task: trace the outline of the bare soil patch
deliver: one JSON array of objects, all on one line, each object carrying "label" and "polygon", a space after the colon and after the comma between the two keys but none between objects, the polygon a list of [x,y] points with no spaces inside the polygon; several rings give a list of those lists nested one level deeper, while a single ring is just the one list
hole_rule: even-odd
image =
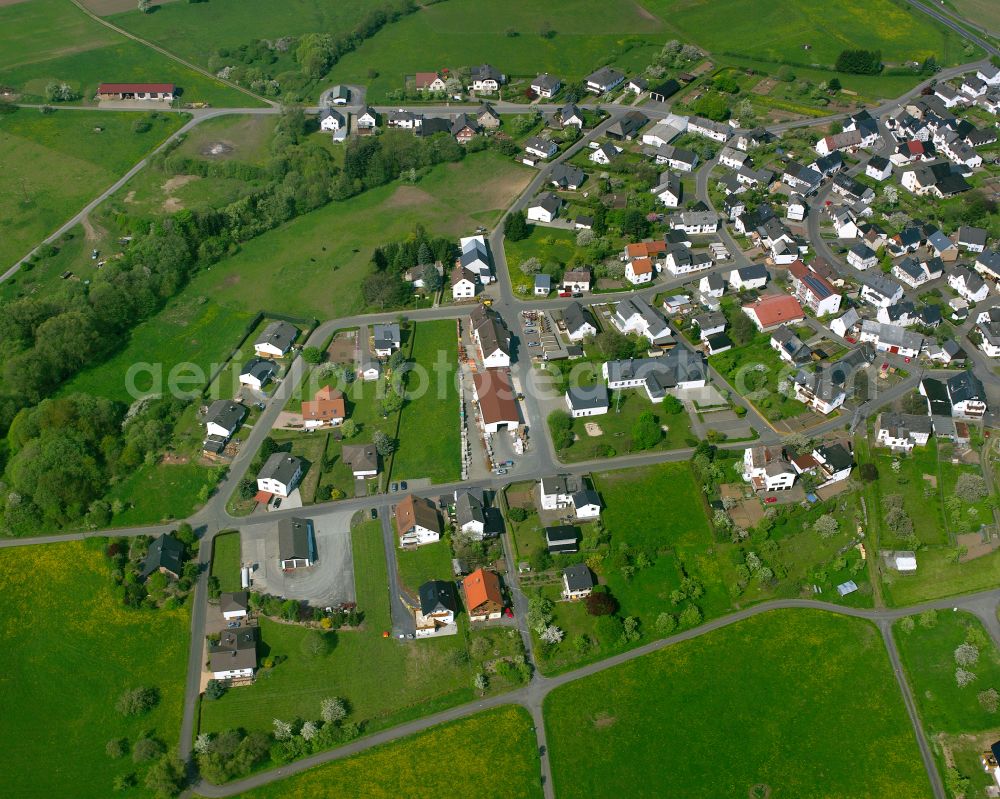
[{"label": "bare soil patch", "polygon": [[775,78],[764,78],[755,85],[752,90],[755,94],[762,95],[768,95],[774,88],[777,82]]},{"label": "bare soil patch", "polygon": [[162,190],[167,194],[195,180],[200,178],[196,175],[178,175],[170,178],[162,184]]},{"label": "bare soil patch", "polygon": [[234,152],[236,148],[233,143],[222,140],[218,141],[206,143],[200,150],[201,155],[208,158],[224,158]]},{"label": "bare soil patch", "polygon": [[412,207],[436,202],[435,198],[427,192],[414,186],[400,186],[384,204],[384,208],[397,208]]},{"label": "bare soil patch", "polygon": [[585,428],[588,436],[595,437],[602,435],[603,431],[599,424],[592,422],[585,423]]},{"label": "bare soil patch", "polygon": [[922,475],[923,480],[927,481],[931,488],[937,489],[938,485],[938,481],[937,476],[926,473]]},{"label": "bare soil patch", "polygon": [[168,452],[163,455],[161,462],[165,465],[185,465],[190,461],[189,456]]},{"label": "bare soil patch", "polygon": [[327,357],[330,362],[341,364],[353,364],[356,347],[356,342],[357,334],[353,331],[338,333],[333,339],[327,350]]},{"label": "bare soil patch", "polygon": [[990,554],[1000,546],[1000,539],[988,534],[985,538],[980,532],[960,534],[956,538],[958,546],[966,551],[960,556],[959,561],[963,563]]}]

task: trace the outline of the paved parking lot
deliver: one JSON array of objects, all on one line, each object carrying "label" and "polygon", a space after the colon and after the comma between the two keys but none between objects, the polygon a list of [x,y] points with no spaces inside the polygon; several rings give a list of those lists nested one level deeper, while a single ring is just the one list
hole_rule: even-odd
[{"label": "paved parking lot", "polygon": [[351,510],[316,517],[314,521],[317,555],[317,561],[313,566],[285,572],[280,568],[278,558],[278,523],[248,526],[242,532],[242,562],[255,564],[251,582],[255,590],[291,599],[303,600],[315,607],[333,606],[356,601],[354,574],[350,535]]}]

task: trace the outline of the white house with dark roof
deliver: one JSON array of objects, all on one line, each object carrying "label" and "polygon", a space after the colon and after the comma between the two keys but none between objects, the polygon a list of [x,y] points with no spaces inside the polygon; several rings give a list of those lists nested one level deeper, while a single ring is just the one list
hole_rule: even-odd
[{"label": "white house with dark roof", "polygon": [[622,333],[636,333],[645,337],[652,343],[670,336],[670,329],[666,319],[643,298],[639,296],[634,296],[621,301],[617,305],[610,319]]},{"label": "white house with dark roof", "polygon": [[599,69],[587,76],[586,81],[587,90],[597,94],[603,94],[616,88],[624,82],[626,76],[621,72],[611,67],[606,66]]},{"label": "white house with dark roof", "polygon": [[300,458],[285,452],[276,452],[271,455],[264,464],[257,476],[257,490],[280,497],[287,497],[296,488],[303,473],[303,463]]},{"label": "white house with dark roof", "polygon": [[570,340],[574,342],[580,342],[588,336],[593,336],[597,335],[597,329],[589,308],[585,308],[576,302],[572,302],[563,310],[563,321]]},{"label": "white house with dark roof", "polygon": [[572,506],[572,495],[584,488],[579,478],[573,475],[558,475],[549,477],[543,477],[540,481],[540,502],[543,510],[556,510]]},{"label": "white house with dark roof", "polygon": [[890,449],[896,452],[912,452],[915,446],[926,446],[933,431],[933,426],[931,417],[924,415],[915,415],[890,412],[884,412],[879,415],[876,424],[876,444]]},{"label": "white house with dark roof", "polygon": [[870,158],[866,165],[865,175],[879,181],[883,181],[889,178],[892,173],[892,164],[890,160],[882,156],[876,155]]},{"label": "white house with dark roof", "polygon": [[277,364],[270,360],[259,357],[255,357],[246,362],[241,369],[239,377],[240,384],[259,392],[275,377],[278,371]]},{"label": "white house with dark roof", "polygon": [[752,485],[755,490],[761,492],[781,491],[791,489],[794,484],[797,474],[785,457],[780,447],[770,447],[759,445],[744,449],[743,479]]},{"label": "white house with dark roof", "polygon": [[574,418],[579,418],[606,414],[609,409],[609,398],[606,386],[602,382],[592,386],[580,387],[570,387],[565,394],[566,405],[570,414]]},{"label": "white house with dark roof", "polygon": [[971,303],[983,301],[989,296],[989,289],[985,281],[980,274],[964,266],[956,266],[947,276],[948,285],[960,294],[959,295]]},{"label": "white house with dark roof", "polygon": [[968,251],[978,253],[984,252],[987,242],[988,234],[986,230],[982,228],[962,225],[959,229],[956,236],[956,242],[959,247]]},{"label": "white house with dark roof", "polygon": [[527,210],[526,216],[529,221],[542,222],[544,223],[551,222],[557,217],[564,202],[558,196],[549,193],[536,198],[529,206]]},{"label": "white house with dark roof", "polygon": [[281,357],[288,353],[299,333],[298,329],[293,325],[284,321],[275,321],[268,324],[255,341],[254,348],[258,357]]},{"label": "white house with dark roof", "polygon": [[873,267],[879,262],[876,253],[866,243],[860,242],[853,245],[848,251],[846,260],[850,265],[859,270],[863,271]]},{"label": "white house with dark roof", "polygon": [[562,83],[559,78],[548,73],[543,73],[535,78],[530,85],[531,90],[539,97],[549,99],[559,92]]}]

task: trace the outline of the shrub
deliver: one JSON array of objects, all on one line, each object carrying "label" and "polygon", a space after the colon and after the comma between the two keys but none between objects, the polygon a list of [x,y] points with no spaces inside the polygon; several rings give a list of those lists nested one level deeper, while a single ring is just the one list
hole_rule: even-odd
[{"label": "shrub", "polygon": [[132,751],[132,758],[135,763],[147,762],[155,759],[161,755],[165,750],[164,745],[155,739],[146,737],[138,740],[135,744]]},{"label": "shrub", "polygon": [[613,596],[605,591],[599,591],[595,590],[585,598],[584,602],[588,614],[592,616],[604,616],[614,614],[618,609],[618,603]]},{"label": "shrub", "polygon": [[116,704],[117,711],[126,716],[135,716],[145,714],[159,702],[159,695],[157,689],[148,687],[138,687],[125,691],[119,698]]}]

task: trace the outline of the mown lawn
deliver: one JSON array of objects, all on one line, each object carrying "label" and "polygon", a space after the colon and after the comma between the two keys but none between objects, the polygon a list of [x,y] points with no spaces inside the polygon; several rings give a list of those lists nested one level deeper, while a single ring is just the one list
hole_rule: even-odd
[{"label": "mown lawn", "polygon": [[718,371],[735,390],[753,403],[754,407],[769,421],[777,421],[804,413],[807,409],[805,404],[778,392],[779,383],[790,381],[797,369],[782,361],[778,353],[770,347],[770,334],[760,334],[747,344],[710,357],[709,364]]},{"label": "mown lawn", "polygon": [[414,327],[411,357],[413,369],[407,376],[407,399],[401,411],[398,436],[399,448],[393,458],[391,478],[395,480],[404,479],[430,478],[432,482],[440,483],[458,480],[461,472],[461,447],[459,406],[456,376],[458,369],[457,328],[454,320],[420,322]]},{"label": "mown lawn", "polygon": [[[932,54],[943,64],[958,63],[961,59],[960,41],[957,36],[901,3],[890,0],[845,0],[828,9],[804,0],[787,0],[778,5],[756,0],[720,0],[716,2],[687,2],[679,6],[666,0],[644,0],[644,5],[668,21],[672,34],[682,41],[691,41],[717,54],[740,55],[781,63],[832,66],[842,50],[852,48],[881,50],[884,63],[899,64],[911,60],[921,61]],[[765,37],[748,35],[751,29],[769,31]],[[719,25],[718,20],[727,20],[731,24]]]},{"label": "mown lawn", "polygon": [[116,356],[101,364],[80,373],[62,388],[65,393],[81,392],[94,394],[129,403],[140,396],[166,392],[174,386],[182,391],[198,393],[203,388],[215,365],[223,363],[241,337],[254,314],[222,305],[204,295],[194,295],[186,291],[166,305],[164,309],[134,329],[124,347]]},{"label": "mown lawn", "polygon": [[415,549],[397,550],[397,563],[400,582],[416,596],[419,587],[429,580],[439,579],[448,581],[455,580],[451,562],[452,554],[449,544],[443,540],[435,543],[422,546]]},{"label": "mown lawn", "polygon": [[549,228],[538,225],[531,225],[529,237],[516,241],[505,239],[504,246],[509,268],[512,285],[515,292],[522,295],[531,295],[534,288],[534,277],[526,274],[519,268],[522,263],[530,258],[537,258],[543,266],[550,265],[566,265],[577,251],[576,240],[576,231]]},{"label": "mown lawn", "polygon": [[391,629],[387,576],[380,522],[371,520],[352,529],[352,545],[359,611],[365,612],[363,629],[336,633],[336,643],[329,655],[315,660],[302,655],[301,644],[307,628],[263,620],[260,636],[269,655],[288,657],[272,670],[260,673],[255,685],[231,691],[215,702],[202,702],[200,731],[214,732],[232,728],[270,730],[273,718],[318,718],[320,701],[329,696],[342,696],[352,707],[351,720],[364,723],[367,733],[473,699],[471,669],[464,661],[465,645],[460,635],[422,642],[417,646],[381,637],[383,630]]},{"label": "mown lawn", "polygon": [[[518,3],[490,6],[471,0],[449,0],[450,9],[430,5],[388,27],[340,60],[329,76],[339,82],[368,84],[369,101],[383,100],[387,92],[404,87],[404,77],[417,71],[470,66],[488,61],[509,75],[532,77],[546,70],[567,80],[578,80],[609,61],[626,70],[641,71],[670,36],[665,22],[636,4],[618,0],[555,0],[544,5]],[[556,31],[550,39],[540,36],[543,28]],[[379,74],[373,79],[368,75],[371,68]],[[504,35],[508,29],[518,35]]]},{"label": "mown lawn", "polygon": [[[656,446],[649,451],[670,450],[697,445],[697,438],[692,435],[689,415],[683,410],[677,414],[666,413],[662,405],[651,403],[643,389],[610,391],[611,408],[608,413],[600,416],[573,419],[573,430],[577,437],[570,446],[558,452],[560,460],[570,463],[601,457],[610,457],[632,453],[632,435],[635,424],[644,412],[649,411],[653,413],[659,425],[668,428]],[[593,437],[586,430],[586,422],[591,422],[600,428],[601,434]]]},{"label": "mown lawn", "polygon": [[1000,572],[1000,551],[962,563],[956,561],[954,548],[949,546],[924,548],[917,552],[918,570],[912,574],[901,574],[887,570],[883,571],[883,593],[889,606],[904,607],[921,602],[948,596],[995,588],[997,584],[997,576]]},{"label": "mown lawn", "polygon": [[211,564],[211,575],[219,579],[221,590],[225,592],[240,591],[242,587],[241,578],[241,543],[239,531],[233,531],[215,536],[213,540],[213,548]]},{"label": "mown lawn", "polygon": [[375,189],[343,202],[334,202],[242,245],[240,252],[195,277],[185,294],[218,297],[228,306],[253,313],[262,308],[281,313],[328,319],[365,310],[358,286],[367,273],[375,246],[407,237],[419,222],[432,234],[457,237],[474,231],[478,225],[491,225],[531,179],[531,170],[491,152],[472,154],[456,164],[439,165],[414,185],[392,184]]},{"label": "mown lawn", "polygon": [[[3,153],[4,168],[0,170],[0,216],[4,221],[4,234],[0,239],[0,263],[6,269],[85,206],[95,196],[105,189],[185,122],[187,117],[181,114],[159,114],[154,117],[123,112],[58,111],[44,115],[34,109],[24,108],[0,116],[0,149]],[[147,119],[152,126],[148,132],[136,133],[131,126],[141,118]],[[26,271],[18,277],[24,282],[32,282]],[[17,6],[0,7],[0,19],[4,11]],[[32,6],[37,0],[16,7]]]},{"label": "mown lawn", "polygon": [[184,519],[205,502],[220,476],[221,469],[202,466],[194,462],[179,464],[166,464],[142,465],[120,482],[113,486],[106,497],[111,503],[119,499],[125,506],[124,511],[114,516],[113,524],[118,527],[151,524],[174,519]]},{"label": "mown lawn", "polygon": [[555,791],[561,798],[613,796],[626,784],[636,797],[745,797],[756,786],[764,786],[762,796],[831,799],[863,796],[928,797],[932,795],[900,693],[878,632],[870,623],[811,610],[788,610],[764,614],[555,689],[545,700],[545,718]]},{"label": "mown lawn", "polygon": [[[977,693],[993,688],[1000,691],[1000,654],[978,619],[967,612],[931,611],[929,617],[932,621],[928,627],[919,616],[909,617],[915,624],[909,631],[900,621],[895,623],[893,631],[907,675],[920,711],[920,717],[930,738],[939,733],[970,733],[996,728],[998,724],[997,715],[986,711],[977,700]],[[954,650],[968,639],[979,648],[979,659],[975,664],[964,666],[978,677],[970,686],[959,687],[955,678],[956,664]]]},{"label": "mown lawn", "polygon": [[[107,539],[0,550],[0,602],[5,610],[0,621],[0,644],[7,656],[2,683],[4,722],[0,727],[0,744],[4,752],[4,795],[27,797],[72,796],[81,799],[104,799],[113,794],[112,785],[115,776],[138,771],[141,784],[144,767],[135,765],[129,756],[114,761],[104,752],[108,739],[126,737],[132,745],[146,729],[170,747],[176,746],[181,722],[188,647],[189,615],[187,607],[175,610],[135,610],[124,607],[114,586],[102,551]],[[157,687],[162,699],[148,715],[126,718],[115,711],[115,703],[124,690],[140,686]],[[153,795],[137,787],[130,796]]]},{"label": "mown lawn", "polygon": [[[904,499],[904,507],[908,510],[914,526],[914,532],[923,544],[943,544],[947,542],[947,530],[943,513],[941,486],[937,485],[939,481],[939,471],[936,440],[932,438],[926,447],[916,447],[910,456],[895,455],[882,448],[872,448],[873,461],[878,471],[878,490],[882,497],[899,493]],[[888,546],[898,544],[904,549],[902,542],[894,541],[891,532],[883,526],[883,544]],[[898,468],[893,467],[898,460]]]},{"label": "mown lawn", "polygon": [[182,102],[207,102],[217,106],[251,107],[262,105],[259,101],[218,81],[191,70],[174,60],[106,28],[88,17],[72,4],[53,0],[32,0],[0,6],[0,83],[21,91],[23,100],[31,102],[42,101],[46,84],[54,80],[67,83],[81,94],[83,102],[93,102],[99,82],[167,82],[176,84],[182,91]]},{"label": "mown lawn", "polygon": [[[521,707],[505,706],[458,721],[434,727],[417,735],[378,747],[359,755],[312,769],[302,774],[237,795],[237,799],[340,799],[345,796],[363,796],[367,799],[397,799],[402,796],[427,799],[473,795],[480,799],[531,799],[542,796],[537,749],[530,715]],[[441,767],[440,752],[450,752],[447,769]]]}]

